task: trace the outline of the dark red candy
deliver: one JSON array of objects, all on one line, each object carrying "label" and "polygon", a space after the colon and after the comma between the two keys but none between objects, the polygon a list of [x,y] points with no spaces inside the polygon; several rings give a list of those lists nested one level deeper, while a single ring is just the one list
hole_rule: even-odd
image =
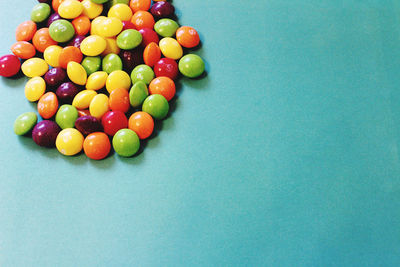
[{"label": "dark red candy", "polygon": [[152,42],[155,42],[157,45],[159,42],[159,38],[157,34],[153,29],[147,28],[143,28],[138,31],[141,33],[142,37],[142,41],[141,46],[144,47],[145,47]]},{"label": "dark red candy", "polygon": [[56,95],[59,101],[63,103],[72,103],[72,101],[73,99],[80,90],[79,90],[78,86],[71,82],[67,82],[63,83],[58,87],[56,91]]},{"label": "dark red candy", "polygon": [[158,2],[153,5],[150,11],[153,16],[157,19],[163,18],[170,17],[174,14],[175,10],[174,6],[171,3],[162,1],[163,2]]},{"label": "dark red candy", "polygon": [[50,15],[47,21],[47,27],[49,28],[52,22],[56,21],[57,20],[61,19],[61,17],[58,13],[54,13]]},{"label": "dark red candy", "polygon": [[75,126],[77,130],[78,130],[84,135],[88,135],[91,133],[95,132],[99,132],[103,131],[103,127],[99,119],[89,115],[85,116],[83,116],[78,118],[75,122]]},{"label": "dark red candy", "polygon": [[123,112],[119,111],[108,111],[107,113],[103,115],[102,119],[102,123],[104,130],[105,133],[111,136],[115,136],[114,135],[118,130],[129,127],[128,126],[128,120],[126,116]]},{"label": "dark red candy", "polygon": [[57,87],[62,84],[65,80],[67,75],[65,70],[59,67],[55,67],[57,68],[53,68],[48,71],[47,72],[44,77],[46,84],[51,87]]},{"label": "dark red candy", "polygon": [[154,72],[157,78],[163,76],[171,78],[172,80],[176,79],[177,76],[179,71],[178,66],[178,65],[175,60],[168,58],[162,58],[155,64],[154,68]]},{"label": "dark red candy", "polygon": [[80,46],[82,42],[86,37],[87,36],[82,35],[78,35],[74,37],[67,45],[68,46],[73,46],[79,48],[80,48]]},{"label": "dark red candy", "polygon": [[139,47],[136,48],[132,50],[121,50],[120,54],[120,58],[122,59],[124,70],[125,71],[128,73],[129,73],[138,65],[143,64],[143,49]]},{"label": "dark red candy", "polygon": [[54,121],[46,120],[44,120],[37,123],[32,132],[32,137],[35,143],[39,145],[39,146],[48,147],[54,147],[57,136],[61,129],[60,128]]},{"label": "dark red candy", "polygon": [[123,30],[132,29],[136,30],[136,28],[134,24],[130,21],[125,21],[121,22],[123,23]]},{"label": "dark red candy", "polygon": [[19,71],[21,67],[21,63],[18,57],[14,55],[5,55],[1,57],[0,58],[0,76],[6,77],[10,77],[16,75]]}]

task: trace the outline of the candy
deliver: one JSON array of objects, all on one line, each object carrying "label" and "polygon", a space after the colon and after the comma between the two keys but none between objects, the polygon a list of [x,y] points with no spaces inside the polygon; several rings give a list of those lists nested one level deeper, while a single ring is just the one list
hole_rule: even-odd
[{"label": "candy", "polygon": [[125,113],[129,110],[130,106],[129,92],[125,89],[121,88],[117,88],[112,91],[111,92],[109,98],[109,108],[113,111],[120,111],[124,113]]},{"label": "candy", "polygon": [[58,135],[56,139],[56,146],[58,151],[62,154],[68,156],[76,155],[77,154],[82,150],[83,146],[84,137],[83,136],[79,131],[73,128],[69,128],[62,130]]},{"label": "candy", "polygon": [[109,93],[110,93],[115,89],[120,88],[124,89],[129,90],[129,89],[131,85],[131,80],[129,75],[124,71],[120,70],[118,70],[111,72],[108,76],[106,82],[106,88]]},{"label": "candy", "polygon": [[11,46],[11,50],[14,55],[22,59],[28,59],[34,57],[36,53],[36,50],[34,46],[30,43],[26,41],[18,41]]},{"label": "candy", "polygon": [[58,8],[58,12],[61,17],[68,19],[73,19],[79,16],[80,16],[83,11],[83,7],[82,3],[76,0],[64,0],[60,5]]},{"label": "candy", "polygon": [[157,2],[151,7],[151,11],[150,11],[153,16],[158,19],[172,16],[174,14],[175,10],[174,6],[168,2]]},{"label": "candy", "polygon": [[145,112],[134,112],[136,113],[132,114],[128,121],[128,128],[132,130],[137,134],[140,139],[145,139],[149,137],[152,133],[154,129],[154,121],[152,117],[147,113]]},{"label": "candy", "polygon": [[85,139],[83,145],[84,153],[90,158],[96,160],[100,160],[106,157],[109,153],[111,149],[111,144],[108,137],[105,133],[100,132],[96,132],[88,135]]},{"label": "candy", "polygon": [[116,38],[114,37],[110,37],[112,38],[105,38],[106,43],[106,47],[104,51],[101,54],[101,56],[105,57],[106,56],[109,54],[116,54],[120,53],[120,49],[117,44]]},{"label": "candy", "polygon": [[131,18],[133,14],[131,9],[128,5],[124,4],[116,4],[111,7],[108,12],[108,17],[114,17],[119,19],[122,21],[129,21]]},{"label": "candy", "polygon": [[101,54],[106,48],[107,43],[106,42],[104,38],[96,35],[91,35],[83,40],[80,46],[81,51],[84,55],[89,56],[97,56]]},{"label": "candy", "polygon": [[61,129],[72,128],[73,128],[78,117],[78,113],[77,109],[73,106],[68,104],[65,104],[61,106],[56,114],[55,120]]},{"label": "candy", "polygon": [[103,19],[102,19],[96,29],[96,34],[97,34],[103,37],[112,37],[117,35],[122,31],[123,25],[121,20],[117,18],[112,17],[108,17]]},{"label": "candy", "polygon": [[90,114],[94,117],[98,118],[99,120],[109,109],[109,99],[107,95],[103,94],[99,94],[95,96],[90,103],[89,108]]},{"label": "candy", "polygon": [[152,94],[159,94],[165,97],[167,101],[170,101],[175,95],[176,89],[175,84],[173,80],[167,77],[158,77],[154,79],[153,79],[149,86],[149,93]]},{"label": "candy", "polygon": [[47,85],[53,87],[57,87],[62,84],[65,80],[67,76],[65,70],[59,67],[55,67],[57,68],[53,68],[48,71],[47,72],[44,77],[45,80]]},{"label": "candy", "polygon": [[191,48],[195,47],[200,43],[200,39],[199,35],[195,29],[191,27],[187,26],[182,26],[184,27],[180,27],[176,32],[176,38],[180,45],[186,48]]},{"label": "candy", "polygon": [[82,65],[73,61],[72,61],[68,63],[67,68],[67,74],[70,80],[76,84],[81,85],[85,85],[87,80],[87,74],[85,70]]},{"label": "candy", "polygon": [[122,59],[123,65],[124,70],[130,73],[133,69],[135,67],[138,65],[143,64],[143,60],[142,57],[143,53],[141,49],[139,48],[135,48],[137,49],[126,51],[127,50],[122,50],[120,54],[120,58]]},{"label": "candy", "polygon": [[119,130],[125,128],[127,128],[128,124],[128,121],[124,113],[120,111],[108,111],[108,112],[104,114],[101,120],[103,128],[104,128],[104,132],[109,135],[112,136]]},{"label": "candy", "polygon": [[32,40],[33,37],[37,30],[37,24],[32,21],[26,21],[24,22],[23,22],[17,26],[15,36],[17,41],[28,41]]},{"label": "candy", "polygon": [[108,2],[106,3],[108,8],[110,8],[115,5],[118,4],[124,4],[129,5],[130,0],[110,0],[105,2]]},{"label": "candy", "polygon": [[[100,15],[102,13],[103,9],[103,5],[99,4],[101,3],[96,3],[96,1],[89,0],[85,0],[81,2],[81,3],[83,7],[83,15],[87,16],[89,19],[93,19]],[[107,2],[106,0],[105,2]]]},{"label": "candy", "polygon": [[127,50],[133,49],[140,45],[142,41],[142,35],[137,30],[129,29],[127,30],[125,30],[118,35],[117,39],[117,43],[118,47],[122,49]]},{"label": "candy", "polygon": [[103,127],[100,120],[94,117],[89,115],[85,115],[78,118],[75,122],[75,126],[83,135],[87,135],[94,132],[98,132],[103,131]]},{"label": "candy", "polygon": [[170,37],[174,36],[176,32],[179,27],[178,23],[173,20],[166,18],[162,19],[161,19],[155,23],[154,28],[155,30],[160,36],[165,37]]},{"label": "candy", "polygon": [[[31,77],[42,76],[48,71],[48,65],[43,59],[37,58],[32,58],[27,60],[21,65],[21,69],[25,76]],[[1,62],[1,58],[0,61]]]},{"label": "candy", "polygon": [[140,10],[136,12],[135,12],[131,19],[131,21],[135,26],[137,30],[139,30],[143,28],[148,28],[152,29],[154,26],[155,22],[153,17],[149,12]]},{"label": "candy", "polygon": [[145,50],[144,48],[143,57],[145,64],[151,67],[153,67],[161,58],[161,51],[157,44],[153,42],[146,46]]},{"label": "candy", "polygon": [[50,46],[59,44],[58,43],[58,42],[52,39],[49,32],[49,28],[42,28],[35,32],[35,33],[32,40],[33,44],[38,51],[43,53],[47,47],[48,48]]},{"label": "candy", "polygon": [[168,58],[170,58],[176,60],[181,58],[183,54],[183,50],[180,44],[174,39],[170,37],[166,37],[162,39],[161,39],[159,43],[159,46],[163,55]]},{"label": "candy", "polygon": [[44,21],[49,17],[51,10],[50,6],[48,4],[44,3],[40,3],[36,5],[35,5],[31,12],[31,20],[34,22],[39,23]]},{"label": "candy", "polygon": [[58,125],[53,121],[47,120],[43,120],[36,124],[33,130],[32,131],[32,136],[33,140],[37,145],[45,147],[54,147],[55,145],[56,139],[60,131],[60,129]]},{"label": "candy", "polygon": [[82,90],[84,91],[80,91],[74,98],[72,102],[73,107],[74,106],[78,109],[86,109],[89,107],[90,103],[92,100],[97,94],[97,92],[92,90]]},{"label": "candy", "polygon": [[149,10],[149,9],[151,5],[151,0],[131,0],[129,6],[130,4],[130,8],[135,12],[142,10],[140,11],[145,11]]},{"label": "candy", "polygon": [[168,102],[164,96],[157,94],[156,94],[148,96],[143,102],[142,109],[143,111],[148,113],[154,118],[158,120],[160,120],[166,117],[168,113],[169,109],[169,107]]},{"label": "candy", "polygon": [[74,37],[75,31],[74,27],[71,22],[68,21],[63,19],[60,19],[55,21],[50,25],[49,30],[50,37],[55,41],[60,42],[66,42],[70,40]]},{"label": "candy", "polygon": [[76,47],[80,49],[80,46],[82,42],[86,37],[87,36],[81,35],[76,35],[68,44],[68,46],[72,46]]},{"label": "candy", "polygon": [[142,81],[139,81],[135,83],[130,90],[129,95],[130,103],[132,107],[136,108],[142,105],[142,104],[149,94],[148,91],[146,84]]},{"label": "candy", "polygon": [[188,54],[181,58],[179,62],[179,69],[181,73],[185,76],[190,78],[194,78],[198,77],[203,73],[205,69],[205,65],[202,59],[198,56],[194,54]]},{"label": "candy", "polygon": [[102,61],[102,69],[109,74],[114,71],[118,70],[122,70],[122,66],[123,67],[121,58],[116,54],[111,53],[104,57]]},{"label": "candy", "polygon": [[154,73],[152,69],[149,66],[142,64],[134,68],[131,74],[131,78],[133,83],[137,82],[138,81],[142,81],[148,84],[152,81],[154,77]]},{"label": "candy", "polygon": [[37,122],[37,115],[33,112],[27,112],[22,114],[17,117],[14,123],[14,133],[18,135],[24,135],[31,131],[36,124]]},{"label": "candy", "polygon": [[49,26],[55,21],[61,19],[61,17],[58,13],[54,13],[50,15],[47,21],[47,27],[51,27]]},{"label": "candy", "polygon": [[99,71],[92,73],[88,78],[86,85],[86,89],[91,90],[97,90],[101,89],[105,87],[107,78],[108,78],[108,74],[106,72],[102,71]]},{"label": "candy", "polygon": [[64,0],[52,0],[52,6],[55,12],[58,12],[58,9],[60,5]]},{"label": "candy", "polygon": [[26,97],[28,101],[32,102],[37,101],[42,97],[45,92],[46,88],[46,84],[44,79],[41,77],[35,77],[33,78],[32,78],[26,83],[25,88],[25,97]]},{"label": "candy", "polygon": [[48,119],[54,116],[56,113],[58,109],[58,100],[56,95],[52,92],[48,92],[43,95],[39,99],[37,107],[39,115],[44,119]]},{"label": "candy", "polygon": [[0,76],[6,77],[10,77],[16,75],[19,71],[21,67],[21,65],[20,61],[17,56],[13,55],[5,55],[1,57],[0,58]]},{"label": "candy", "polygon": [[80,16],[75,18],[72,22],[72,24],[75,30],[76,34],[81,35],[85,35],[90,32],[91,23],[89,17],[85,16],[86,15],[82,15]]},{"label": "candy", "polygon": [[113,147],[116,153],[121,156],[124,157],[130,157],[137,153],[140,147],[140,142],[139,138],[135,132],[129,129],[120,129],[114,136],[112,141]]},{"label": "candy", "polygon": [[138,31],[141,33],[142,37],[142,41],[141,45],[144,47],[145,47],[152,42],[155,42],[157,45],[159,42],[159,38],[157,34],[153,29],[147,28],[143,28]]},{"label": "candy", "polygon": [[53,45],[48,47],[44,50],[44,54],[43,57],[47,64],[53,67],[58,67],[60,66],[59,62],[60,54],[62,53],[63,49],[63,48],[57,45]]},{"label": "candy", "polygon": [[57,88],[56,93],[56,94],[58,98],[61,103],[72,103],[72,102],[74,98],[79,92],[79,90],[77,86],[71,82],[67,82],[62,84]]},{"label": "candy", "polygon": [[74,46],[67,46],[63,48],[59,56],[59,66],[65,69],[68,67],[68,63],[72,62],[81,63],[83,56],[80,49]]},{"label": "candy", "polygon": [[95,72],[99,70],[101,66],[101,62],[102,62],[100,57],[85,57],[81,63],[84,68],[86,71],[88,75],[90,75]]},{"label": "candy", "polygon": [[91,2],[98,4],[102,4],[107,2],[110,0],[91,0]]}]

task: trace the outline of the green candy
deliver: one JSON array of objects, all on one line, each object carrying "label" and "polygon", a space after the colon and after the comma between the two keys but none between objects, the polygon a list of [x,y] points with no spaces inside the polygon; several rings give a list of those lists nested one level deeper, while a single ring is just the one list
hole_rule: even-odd
[{"label": "green candy", "polygon": [[91,0],[91,2],[98,4],[103,4],[109,1],[110,0]]},{"label": "green candy", "polygon": [[136,30],[132,29],[127,29],[120,33],[117,38],[117,46],[122,49],[126,50],[130,50],[135,48],[140,45],[142,41],[142,37],[141,33]]},{"label": "green candy", "polygon": [[55,119],[56,123],[60,126],[61,129],[72,128],[73,128],[78,117],[78,113],[77,109],[74,106],[66,104],[60,107],[56,115]]},{"label": "green candy", "polygon": [[160,120],[166,117],[168,113],[169,109],[169,105],[168,102],[164,96],[158,94],[155,94],[148,96],[143,103],[142,109],[143,111],[148,113],[153,117],[158,120]]},{"label": "green candy", "polygon": [[179,27],[178,23],[171,19],[165,18],[163,19],[161,19],[155,23],[154,28],[157,33],[158,34],[163,37],[170,37],[174,36]]},{"label": "green candy", "polygon": [[50,16],[51,10],[50,6],[48,4],[44,3],[41,3],[34,6],[31,12],[31,20],[37,23],[40,23],[44,21]]},{"label": "green candy", "polygon": [[117,4],[124,4],[129,5],[130,0],[129,2],[129,0],[110,0],[112,1],[108,1],[106,7],[108,9],[113,6]]},{"label": "green candy", "polygon": [[116,54],[111,53],[109,54],[103,58],[102,65],[102,69],[109,74],[114,71],[117,70],[122,70],[123,66],[123,64],[121,58]]},{"label": "green candy", "polygon": [[135,83],[130,90],[129,94],[130,104],[135,108],[139,107],[141,105],[148,95],[148,90],[146,85],[143,81],[139,81]]},{"label": "green candy", "polygon": [[121,156],[125,157],[129,157],[132,156],[139,150],[140,146],[140,142],[139,138],[135,132],[129,129],[120,129],[113,137],[112,141],[113,147],[116,153]]},{"label": "green candy", "polygon": [[184,56],[179,60],[179,71],[185,76],[191,78],[195,78],[199,76],[203,73],[205,69],[205,65],[204,62],[201,57],[198,56],[194,54],[188,54]]},{"label": "green candy", "polygon": [[27,112],[22,114],[17,117],[14,123],[14,130],[15,134],[20,135],[24,135],[31,131],[36,124],[38,119],[36,114],[33,112]]},{"label": "green candy", "polygon": [[144,64],[142,64],[137,66],[132,70],[131,75],[132,82],[133,84],[137,82],[138,81],[142,81],[148,85],[154,78],[154,72],[151,67],[148,66]]},{"label": "green candy", "polygon": [[100,70],[101,64],[101,57],[97,56],[98,57],[85,57],[82,62],[81,64],[84,68],[88,76],[97,71]]},{"label": "green candy", "polygon": [[68,21],[63,19],[59,19],[51,23],[49,30],[50,37],[55,41],[62,43],[66,42],[70,40],[74,37],[75,33],[74,27],[73,27],[72,23]]}]

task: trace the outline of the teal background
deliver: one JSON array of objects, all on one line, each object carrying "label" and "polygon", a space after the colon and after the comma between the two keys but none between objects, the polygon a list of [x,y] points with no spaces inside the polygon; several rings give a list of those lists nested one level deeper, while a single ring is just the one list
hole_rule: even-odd
[{"label": "teal background", "polygon": [[[171,116],[160,124],[161,131],[147,143],[142,153],[133,158],[123,159],[115,155],[97,163],[83,156],[64,157],[54,149],[44,149],[37,146],[28,138],[15,136],[12,131],[13,120],[21,113],[35,110],[35,106],[24,100],[24,79],[0,79],[0,149],[0,266],[375,266],[400,266],[400,164],[399,155],[400,133],[400,92],[399,88],[400,52],[400,5],[395,0],[256,0],[252,1],[174,0],[180,24],[194,26],[200,33],[203,45],[196,53],[205,58],[208,75],[200,80],[182,79]],[[28,19],[34,0],[0,1],[0,54],[7,54],[14,41],[14,30],[19,23]]]}]

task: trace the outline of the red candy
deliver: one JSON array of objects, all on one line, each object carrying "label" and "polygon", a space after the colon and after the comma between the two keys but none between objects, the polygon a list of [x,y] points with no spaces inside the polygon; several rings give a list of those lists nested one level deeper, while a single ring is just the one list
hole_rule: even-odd
[{"label": "red candy", "polygon": [[175,60],[168,58],[162,58],[155,64],[154,69],[154,70],[156,77],[160,77],[163,76],[171,78],[173,80],[175,80],[179,72],[178,65]]},{"label": "red candy", "polygon": [[102,123],[104,130],[105,133],[111,136],[115,136],[114,135],[118,130],[129,127],[128,126],[128,120],[126,116],[123,112],[119,111],[110,111],[103,115],[102,119]]},{"label": "red candy", "polygon": [[145,47],[152,42],[159,44],[159,38],[157,34],[153,29],[147,28],[143,28],[138,31],[141,33],[142,37],[142,41],[141,45],[144,47]]},{"label": "red candy", "polygon": [[21,67],[21,63],[17,56],[13,55],[5,55],[0,58],[0,76],[6,77],[10,77],[16,75],[19,71]]}]

